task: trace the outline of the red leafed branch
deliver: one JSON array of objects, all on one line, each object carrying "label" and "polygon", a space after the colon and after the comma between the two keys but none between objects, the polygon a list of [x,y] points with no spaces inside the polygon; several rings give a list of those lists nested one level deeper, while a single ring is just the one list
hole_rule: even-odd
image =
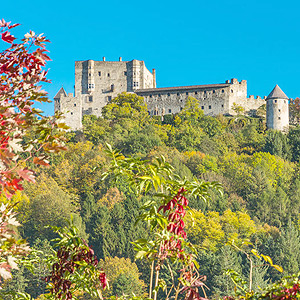
[{"label": "red leafed branch", "polygon": [[[28,33],[17,43],[15,37],[11,34],[10,30],[20,24],[11,24],[2,19],[0,22],[0,32],[2,41],[10,44],[9,48],[0,53],[0,193],[3,192],[9,197],[17,191],[22,189],[22,180],[34,181],[34,172],[24,166],[28,160],[41,165],[48,165],[47,157],[47,153],[53,152],[57,152],[64,149],[62,138],[62,134],[57,131],[58,125],[57,120],[60,116],[50,117],[44,117],[39,110],[34,107],[35,102],[50,102],[47,97],[47,93],[41,89],[41,82],[49,82],[46,77],[47,73],[45,69],[46,64],[50,59],[47,54],[46,45],[49,42],[44,35],[38,35],[31,31]],[[65,128],[60,124],[59,128]]]},{"label": "red leafed branch", "polygon": [[177,259],[183,263],[183,267],[180,271],[180,276],[179,281],[182,283],[183,287],[180,292],[185,294],[185,299],[190,300],[194,299],[205,300],[206,298],[201,297],[199,293],[199,287],[206,297],[204,289],[205,284],[202,282],[206,280],[206,276],[199,276],[199,275],[193,261],[193,255],[184,248],[183,243],[186,239],[187,235],[184,229],[186,227],[183,219],[186,213],[186,208],[188,205],[188,200],[183,194],[187,191],[183,188],[180,188],[176,195],[167,203],[161,206],[158,211],[162,210],[167,216],[169,222],[167,229],[172,235],[161,244],[159,252],[159,266],[166,258]]},{"label": "red leafed branch", "polygon": [[99,263],[97,258],[94,253],[93,249],[82,239],[77,234],[77,229],[71,222],[68,228],[56,228],[56,232],[59,234],[60,238],[56,239],[57,243],[55,246],[59,248],[51,264],[51,274],[44,279],[48,284],[48,288],[50,293],[55,299],[68,300],[74,299],[76,294],[84,291],[90,294],[95,299],[102,299],[102,290],[108,287],[108,281],[105,272],[99,268]]}]

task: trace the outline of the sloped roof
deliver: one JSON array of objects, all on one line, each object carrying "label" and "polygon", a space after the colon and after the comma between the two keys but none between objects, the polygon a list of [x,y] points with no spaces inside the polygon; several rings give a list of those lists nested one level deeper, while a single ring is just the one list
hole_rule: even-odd
[{"label": "sloped roof", "polygon": [[54,97],[54,99],[59,99],[61,94],[64,94],[62,95],[67,96],[67,94],[63,87],[60,88],[60,89]]},{"label": "sloped roof", "polygon": [[286,95],[281,89],[277,84],[268,96],[267,99],[272,99],[276,98],[283,99],[289,99]]},{"label": "sloped roof", "polygon": [[139,89],[135,90],[134,92],[138,94],[138,93],[153,92],[164,92],[178,90],[186,90],[201,89],[218,88],[227,87],[231,85],[229,84],[209,84],[207,85],[202,85],[184,86],[173,87],[157,88]]}]

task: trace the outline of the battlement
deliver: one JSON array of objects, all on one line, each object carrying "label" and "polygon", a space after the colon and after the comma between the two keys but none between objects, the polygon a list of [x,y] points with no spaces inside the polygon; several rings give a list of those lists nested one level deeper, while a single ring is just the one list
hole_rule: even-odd
[{"label": "battlement", "polygon": [[258,101],[267,99],[266,98],[266,96],[265,96],[262,98],[259,96],[254,97],[254,95],[249,95],[249,99],[248,97],[247,100],[257,100]]},{"label": "battlement", "polygon": [[233,78],[229,80],[226,80],[225,83],[228,84],[234,84],[247,85],[247,81],[245,80],[241,80],[239,83],[238,79],[234,78]]}]

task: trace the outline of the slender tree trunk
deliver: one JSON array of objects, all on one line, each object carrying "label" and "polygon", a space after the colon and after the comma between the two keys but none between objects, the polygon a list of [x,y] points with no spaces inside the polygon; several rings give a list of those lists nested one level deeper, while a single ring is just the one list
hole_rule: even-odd
[{"label": "slender tree trunk", "polygon": [[252,279],[253,275],[253,262],[251,258],[249,256],[248,258],[250,262],[250,266],[249,279],[249,292],[253,291],[252,290],[252,285],[253,277]]},{"label": "slender tree trunk", "polygon": [[154,266],[154,260],[152,261],[151,270],[150,281],[149,294],[149,298],[153,299],[152,298],[152,290],[153,282]]},{"label": "slender tree trunk", "polygon": [[[154,289],[156,289],[158,285],[159,273],[159,268],[156,272],[155,285]],[[157,292],[158,291],[154,290],[154,295],[153,300],[157,300]]]}]

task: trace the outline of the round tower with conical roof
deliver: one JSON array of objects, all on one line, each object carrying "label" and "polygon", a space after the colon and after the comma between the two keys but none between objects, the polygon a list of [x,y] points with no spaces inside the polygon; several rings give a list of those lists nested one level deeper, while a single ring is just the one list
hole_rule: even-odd
[{"label": "round tower with conical roof", "polygon": [[266,99],[266,108],[267,128],[270,129],[284,131],[288,130],[289,124],[289,99],[285,94],[280,88],[277,84]]}]

